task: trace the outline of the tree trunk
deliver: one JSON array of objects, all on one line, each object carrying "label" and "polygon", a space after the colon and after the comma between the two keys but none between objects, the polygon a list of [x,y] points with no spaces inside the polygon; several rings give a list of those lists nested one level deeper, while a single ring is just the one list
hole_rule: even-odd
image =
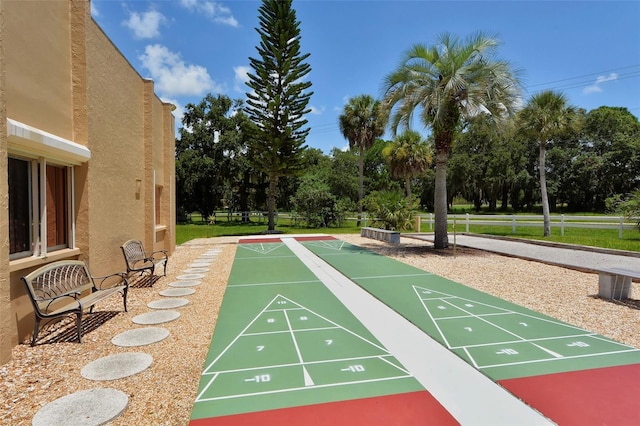
[{"label": "tree trunk", "polygon": [[357,227],[361,227],[361,220],[363,208],[363,202],[364,192],[363,188],[364,180],[364,148],[361,144],[359,147],[359,191],[358,210],[357,223]]},{"label": "tree trunk", "polygon": [[546,144],[544,141],[540,141],[539,164],[539,169],[541,193],[543,213],[544,228],[543,235],[546,237],[550,236],[550,213],[546,181]]},{"label": "tree trunk", "polygon": [[434,248],[439,249],[443,249],[448,247],[448,237],[447,230],[448,226],[447,219],[447,198],[446,175],[448,152],[440,150],[436,154],[436,171],[435,182],[434,205],[435,226],[434,243]]},{"label": "tree trunk", "polygon": [[268,203],[268,231],[275,231],[274,211],[275,213],[275,193],[276,195],[278,176],[271,176],[269,179],[268,200],[267,205]]}]

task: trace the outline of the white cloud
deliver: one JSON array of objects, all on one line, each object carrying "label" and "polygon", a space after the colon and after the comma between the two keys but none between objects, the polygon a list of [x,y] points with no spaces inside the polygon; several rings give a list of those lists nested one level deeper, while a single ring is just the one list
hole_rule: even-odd
[{"label": "white cloud", "polygon": [[319,108],[318,108],[314,106],[309,106],[310,110],[311,110],[310,113],[316,115],[322,115],[326,109],[324,106]]},{"label": "white cloud", "polygon": [[145,68],[149,70],[151,77],[154,81],[156,90],[163,96],[169,97],[178,96],[201,95],[209,91],[219,93],[223,91],[222,87],[217,84],[213,81],[204,67],[196,65],[189,65],[185,63],[179,54],[170,51],[167,47],[158,44],[146,46],[145,51],[139,58]]},{"label": "white cloud", "polygon": [[217,23],[228,25],[234,27],[238,27],[239,25],[238,21],[234,18],[230,9],[220,3],[213,1],[191,0],[181,0],[182,6],[193,12],[202,14]]},{"label": "white cloud", "polygon": [[161,13],[153,9],[146,12],[139,13],[135,12],[130,12],[129,19],[122,24],[133,31],[135,37],[139,39],[148,39],[158,37],[160,34],[160,25],[167,23],[167,18]]},{"label": "white cloud", "polygon": [[233,67],[234,73],[234,90],[241,93],[245,93],[249,88],[245,83],[249,81],[248,73],[250,72],[250,67],[246,66],[239,66]]},{"label": "white cloud", "polygon": [[618,73],[611,73],[607,76],[598,76],[595,82],[591,85],[587,86],[583,89],[583,93],[586,94],[602,92],[601,84],[611,81],[618,80]]},{"label": "white cloud", "polygon": [[95,20],[95,18],[99,18],[101,16],[99,11],[95,3],[97,2],[93,1],[90,4],[91,15]]}]

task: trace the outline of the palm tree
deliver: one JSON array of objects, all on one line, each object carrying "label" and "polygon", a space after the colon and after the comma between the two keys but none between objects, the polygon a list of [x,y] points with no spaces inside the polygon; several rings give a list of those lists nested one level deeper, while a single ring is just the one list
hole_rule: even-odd
[{"label": "palm tree", "polygon": [[435,46],[416,44],[406,52],[398,68],[385,78],[384,87],[385,96],[384,104],[392,115],[390,124],[394,134],[400,125],[409,129],[417,109],[421,123],[433,130],[435,145],[436,174],[434,202],[435,226],[434,247],[439,249],[448,247],[447,224],[447,211],[446,168],[452,143],[463,117],[487,112],[499,120],[514,112],[519,96],[519,82],[515,71],[508,62],[496,59],[495,55],[499,43],[496,39],[477,32],[464,41],[446,33],[438,38]]},{"label": "palm tree", "polygon": [[532,96],[525,108],[519,112],[518,121],[518,128],[535,138],[539,145],[539,160],[538,164],[544,223],[544,229],[543,233],[545,237],[550,235],[550,215],[546,179],[546,147],[554,138],[571,128],[577,119],[576,109],[568,105],[567,98],[561,93],[550,91],[545,91]]},{"label": "palm tree", "polygon": [[382,150],[382,155],[389,164],[392,176],[404,179],[406,195],[408,199],[412,199],[411,186],[411,178],[425,172],[431,161],[431,155],[429,147],[422,139],[422,136],[417,131],[407,130],[399,136]]},{"label": "palm tree", "polygon": [[360,226],[362,213],[362,202],[364,195],[364,150],[371,148],[377,138],[383,135],[386,125],[386,118],[381,107],[381,103],[369,95],[360,95],[350,99],[344,109],[344,113],[339,116],[339,124],[341,132],[348,141],[351,149],[357,147],[359,151],[359,186],[358,219],[357,226]]}]

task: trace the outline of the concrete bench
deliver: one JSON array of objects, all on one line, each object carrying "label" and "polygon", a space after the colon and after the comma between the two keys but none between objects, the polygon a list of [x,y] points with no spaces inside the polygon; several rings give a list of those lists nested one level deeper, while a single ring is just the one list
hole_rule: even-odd
[{"label": "concrete bench", "polygon": [[631,283],[633,279],[640,279],[640,271],[636,271],[619,268],[604,268],[598,270],[599,276],[599,285],[598,296],[609,299],[620,300],[629,298],[631,294]]},{"label": "concrete bench", "polygon": [[400,244],[400,232],[369,227],[361,227],[361,236],[367,238],[375,239],[381,241],[387,242],[393,244]]},{"label": "concrete bench", "polygon": [[51,263],[39,268],[22,278],[34,308],[35,318],[35,325],[31,345],[34,346],[39,332],[40,321],[76,314],[76,323],[78,342],[82,342],[82,335],[81,324],[83,312],[88,307],[91,313],[95,304],[116,293],[122,294],[125,313],[127,309],[126,301],[128,289],[128,281],[124,272],[100,277],[91,276],[87,266],[84,262],[76,260],[65,260]]}]

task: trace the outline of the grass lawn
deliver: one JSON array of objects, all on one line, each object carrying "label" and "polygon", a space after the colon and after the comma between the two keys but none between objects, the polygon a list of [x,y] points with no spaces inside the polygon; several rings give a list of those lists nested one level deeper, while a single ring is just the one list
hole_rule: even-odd
[{"label": "grass lawn", "polygon": [[[551,237],[542,237],[542,227],[528,227],[518,226],[517,231],[514,235],[510,226],[490,226],[472,225],[469,230],[471,233],[540,240],[545,241],[640,252],[640,231],[636,230],[625,231],[621,240],[618,235],[618,230],[569,228],[565,229],[565,236],[560,235],[560,229],[552,227]],[[215,224],[207,224],[203,222],[187,224],[178,224],[176,228],[176,243],[180,244],[196,238],[206,238],[224,236],[237,236],[258,235],[267,230],[267,221],[252,221],[248,223],[243,223],[238,220],[226,221],[226,216]],[[318,228],[308,228],[297,225],[290,218],[281,218],[275,228],[285,234],[325,233],[330,234],[357,234],[361,231],[356,225],[356,221],[346,221],[342,227]],[[453,228],[449,226],[449,241],[453,242]],[[421,231],[427,231],[424,224]],[[465,227],[458,226],[458,232]]]}]

